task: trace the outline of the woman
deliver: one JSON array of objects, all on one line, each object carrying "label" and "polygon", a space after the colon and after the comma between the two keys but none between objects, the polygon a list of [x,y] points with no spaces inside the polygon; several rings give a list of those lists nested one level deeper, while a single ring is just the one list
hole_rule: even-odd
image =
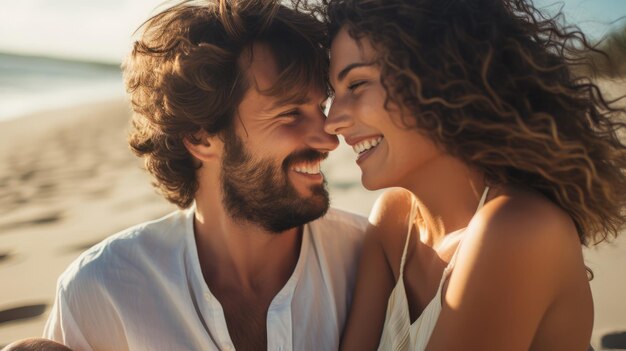
[{"label": "woman", "polygon": [[330,79],[335,96],[325,125],[328,133],[340,134],[355,149],[365,188],[402,187],[385,193],[373,207],[352,307],[342,341],[342,350],[587,350],[593,325],[593,304],[581,247],[616,235],[623,226],[626,197],[626,147],[616,136],[620,125],[613,120],[622,111],[611,107],[591,81],[573,75],[577,47],[589,47],[581,33],[559,26],[556,19],[544,18],[530,3],[522,0],[335,0],[324,3],[332,41]]}]

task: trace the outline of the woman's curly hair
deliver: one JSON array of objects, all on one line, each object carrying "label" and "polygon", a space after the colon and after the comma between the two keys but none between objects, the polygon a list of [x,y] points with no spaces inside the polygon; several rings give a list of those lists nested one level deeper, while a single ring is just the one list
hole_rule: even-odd
[{"label": "woman's curly hair", "polygon": [[190,207],[198,187],[196,173],[198,166],[183,144],[184,138],[197,143],[194,134],[202,129],[212,135],[222,132],[232,126],[231,122],[248,87],[242,55],[251,54],[250,46],[255,42],[266,43],[273,53],[280,73],[274,86],[263,93],[283,99],[297,99],[312,86],[326,88],[328,57],[324,49],[325,27],[322,22],[309,15],[284,6],[277,0],[208,0],[204,1],[184,1],[152,17],[141,26],[142,34],[123,66],[126,87],[132,104],[133,116],[129,141],[132,150],[139,156],[144,157],[146,169],[154,176],[154,184],[167,200],[183,208]]},{"label": "woman's curly hair", "polygon": [[330,40],[345,25],[353,38],[367,37],[377,51],[376,60],[381,69],[381,81],[387,93],[385,105],[395,104],[410,112],[415,124],[447,152],[484,174],[488,183],[520,184],[537,190],[564,209],[574,220],[582,244],[597,243],[618,233],[625,225],[626,187],[626,147],[618,135],[625,124],[619,120],[624,111],[605,99],[599,88],[589,78],[573,75],[573,68],[586,64],[580,54],[587,50],[597,51],[576,27],[563,27],[560,22],[561,15],[546,18],[530,1],[520,0],[326,0],[317,9],[329,24]]}]

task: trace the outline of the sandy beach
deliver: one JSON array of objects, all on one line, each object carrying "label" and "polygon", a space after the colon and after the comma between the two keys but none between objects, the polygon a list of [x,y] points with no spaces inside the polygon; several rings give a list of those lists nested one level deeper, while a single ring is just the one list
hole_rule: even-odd
[{"label": "sandy beach", "polygon": [[[126,131],[129,115],[127,103],[121,99],[104,103],[90,104],[42,113],[0,123],[0,281],[4,283],[0,293],[0,347],[20,338],[40,335],[54,298],[56,279],[66,266],[84,250],[108,236],[134,224],[159,217],[175,209],[158,195],[150,184],[150,177],[142,169],[141,161],[130,152],[126,143]],[[595,304],[594,349],[601,350],[601,338],[607,334],[626,331],[626,238],[623,234],[617,241],[584,251],[587,263],[596,276],[591,283]],[[355,157],[351,149],[342,144],[323,166],[329,183],[333,206],[367,215],[373,202],[380,192],[368,192],[360,184],[360,171],[354,162]],[[626,94],[626,86],[622,83],[606,84],[612,95]]]}]

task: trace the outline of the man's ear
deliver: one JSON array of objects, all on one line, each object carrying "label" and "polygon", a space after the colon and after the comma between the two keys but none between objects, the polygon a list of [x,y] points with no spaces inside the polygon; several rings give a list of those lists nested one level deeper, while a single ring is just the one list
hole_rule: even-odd
[{"label": "man's ear", "polygon": [[197,159],[202,162],[207,162],[218,159],[221,155],[223,143],[221,139],[216,135],[209,135],[205,130],[201,129],[193,134],[184,137],[183,142],[187,150]]}]

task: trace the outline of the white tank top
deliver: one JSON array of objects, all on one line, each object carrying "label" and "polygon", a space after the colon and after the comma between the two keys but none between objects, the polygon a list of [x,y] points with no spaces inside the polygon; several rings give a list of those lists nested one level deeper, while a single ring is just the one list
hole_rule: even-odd
[{"label": "white tank top", "polygon": [[[452,271],[461,242],[459,243],[452,258],[444,270],[435,296],[424,309],[416,321],[411,324],[408,304],[403,275],[411,229],[416,215],[417,207],[414,200],[411,209],[407,236],[401,260],[398,280],[389,298],[383,330],[378,350],[383,351],[421,351],[425,349],[436,324],[442,308],[442,287]],[[483,193],[476,212],[481,209],[484,203],[490,187],[486,187]]]}]

